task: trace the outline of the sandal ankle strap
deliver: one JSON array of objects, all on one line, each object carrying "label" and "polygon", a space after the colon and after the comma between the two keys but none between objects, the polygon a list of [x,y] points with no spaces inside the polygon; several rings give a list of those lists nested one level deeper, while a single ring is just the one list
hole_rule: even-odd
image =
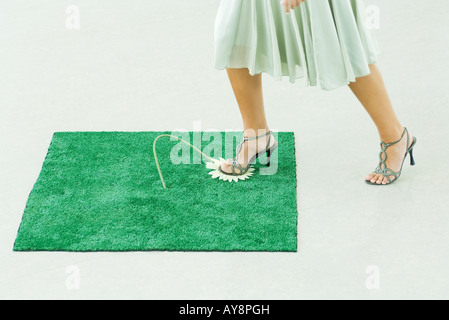
[{"label": "sandal ankle strap", "polygon": [[266,133],[255,137],[243,137],[244,142],[245,141],[257,139],[265,136],[269,134],[271,134],[271,130],[268,130]]},{"label": "sandal ankle strap", "polygon": [[403,139],[405,133],[407,132],[407,139],[408,137],[408,131],[406,127],[405,126],[402,134],[400,138],[396,141],[389,143],[383,142],[382,140],[381,145],[381,146],[384,150],[385,149],[390,146],[398,143]]}]

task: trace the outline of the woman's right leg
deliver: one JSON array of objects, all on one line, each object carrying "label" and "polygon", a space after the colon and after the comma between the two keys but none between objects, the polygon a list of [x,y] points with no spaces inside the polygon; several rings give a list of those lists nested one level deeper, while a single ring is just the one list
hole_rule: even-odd
[{"label": "woman's right leg", "polygon": [[[369,65],[371,73],[368,76],[357,78],[356,82],[352,82],[349,86],[369,114],[377,128],[379,134],[380,140],[389,143],[399,139],[404,129],[403,125],[399,121],[389,97],[380,72],[376,65]],[[408,147],[406,137],[398,143],[388,148],[387,152],[388,156],[386,162],[387,167],[395,171],[400,171],[405,153],[412,143],[412,136],[410,132],[410,139]],[[387,178],[382,175],[372,172],[365,177],[365,180],[380,184],[385,184],[389,183]],[[395,179],[394,175],[389,178]],[[382,156],[383,160],[386,157]]]},{"label": "woman's right leg", "polygon": [[[244,129],[244,137],[252,137],[261,135],[269,130],[266,118],[264,106],[262,84],[262,74],[251,76],[247,68],[238,69],[228,68],[227,72],[233,91],[241,113]],[[242,148],[237,158],[242,167],[246,167],[248,160],[255,155],[258,151],[264,150],[267,146],[269,136],[265,136],[258,139],[250,140],[243,143]],[[228,161],[227,164],[222,165],[222,170],[228,173],[232,173],[231,162]],[[272,135],[270,142],[270,146],[274,145],[275,140]],[[239,169],[236,168],[234,172],[239,173]]]}]

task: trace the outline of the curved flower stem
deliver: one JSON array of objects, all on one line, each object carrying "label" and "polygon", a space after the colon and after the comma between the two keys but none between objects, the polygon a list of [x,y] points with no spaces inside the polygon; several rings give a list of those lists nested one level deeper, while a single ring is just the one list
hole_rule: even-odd
[{"label": "curved flower stem", "polygon": [[161,170],[159,164],[156,152],[156,142],[159,138],[164,137],[173,137],[182,142],[183,142],[191,147],[195,150],[199,152],[208,159],[212,161],[213,163],[214,159],[210,157],[194,146],[186,141],[176,136],[168,134],[161,134],[163,135],[159,135],[154,141],[153,146],[153,151],[157,167],[164,189],[166,189],[165,181],[164,181]]}]

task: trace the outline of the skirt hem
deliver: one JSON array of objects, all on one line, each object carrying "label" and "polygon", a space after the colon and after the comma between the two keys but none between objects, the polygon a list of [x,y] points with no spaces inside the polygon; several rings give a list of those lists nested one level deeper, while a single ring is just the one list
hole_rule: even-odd
[{"label": "skirt hem", "polygon": [[[286,78],[290,78],[287,80],[292,84],[296,84],[298,79],[304,79],[304,87],[319,87],[326,91],[331,91],[348,85],[351,83],[356,82],[351,79],[343,79],[339,82],[333,85],[329,85],[325,86],[319,80],[315,81],[312,80],[304,73],[293,76],[288,73],[284,73],[280,75],[275,75],[273,71],[268,69],[255,71],[249,67],[244,65],[235,66],[237,65],[216,65],[213,69],[222,71],[228,69],[248,69],[251,76],[262,74],[266,74],[270,76],[276,81],[282,81]],[[354,80],[363,77],[367,76],[371,74],[371,72],[363,72],[354,75]],[[368,66],[377,64],[378,62],[377,56],[381,54],[379,51],[376,55],[376,59],[373,59],[368,62]]]}]

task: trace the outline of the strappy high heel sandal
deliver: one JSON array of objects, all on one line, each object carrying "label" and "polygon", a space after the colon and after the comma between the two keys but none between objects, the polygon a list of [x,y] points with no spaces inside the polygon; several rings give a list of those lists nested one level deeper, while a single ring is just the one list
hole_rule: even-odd
[{"label": "strappy high heel sandal", "polygon": [[[409,144],[409,134],[407,129],[405,127],[400,139],[394,142],[390,143],[386,143],[382,141],[380,144],[382,149],[379,156],[380,160],[379,164],[374,172],[377,174],[380,174],[387,178],[388,183],[384,184],[380,183],[380,184],[366,180],[364,181],[371,185],[388,185],[398,180],[402,172],[403,165],[408,154],[410,155],[410,165],[413,166],[415,165],[413,154],[413,149],[417,141],[416,137],[413,137],[413,141],[411,145],[407,149],[402,162],[400,170],[396,172],[386,166],[386,162],[387,156],[386,151],[388,147],[397,143],[401,141],[407,132],[407,147]],[[394,176],[393,181],[389,176]]]},{"label": "strappy high heel sandal", "polygon": [[[232,173],[222,171],[221,166],[217,169],[224,174],[236,176],[245,174],[251,166],[255,161],[261,154],[266,153],[267,157],[267,161],[266,166],[270,166],[271,155],[272,155],[274,151],[278,146],[277,140],[270,148],[271,136],[272,136],[271,129],[264,134],[259,136],[253,137],[243,137],[240,143],[237,148],[236,155],[232,160],[231,167]],[[257,139],[265,136],[270,134],[265,150],[257,153],[252,157],[245,168],[238,162],[237,158],[242,146],[245,141]],[[236,167],[239,171],[238,173],[234,172]]]}]

